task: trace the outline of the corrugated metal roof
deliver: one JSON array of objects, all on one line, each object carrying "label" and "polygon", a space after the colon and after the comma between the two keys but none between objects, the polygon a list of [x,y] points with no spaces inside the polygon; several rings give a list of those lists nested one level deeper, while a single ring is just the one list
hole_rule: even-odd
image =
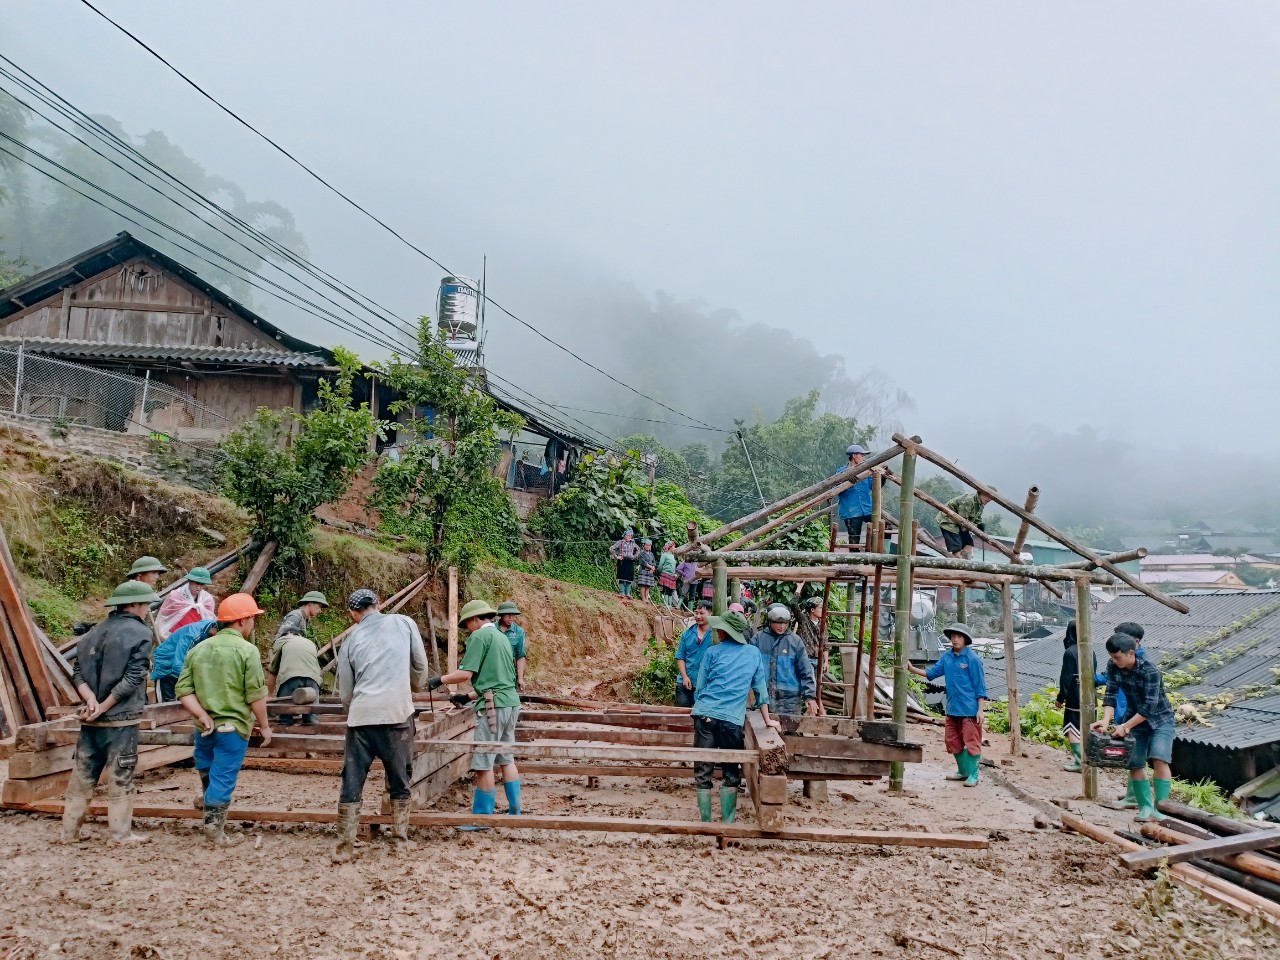
[{"label": "corrugated metal roof", "polygon": [[1233,576],[1233,572],[1228,570],[1143,570],[1141,576],[1142,582],[1150,584],[1159,583],[1190,583],[1213,584]]},{"label": "corrugated metal roof", "polygon": [[[1176,594],[1191,610],[1184,616],[1140,594],[1123,594],[1093,613],[1095,652],[1100,664],[1106,662],[1103,644],[1118,623],[1130,621],[1144,625],[1144,647],[1149,657],[1164,669],[1195,673],[1195,682],[1177,689],[1182,696],[1206,699],[1280,681],[1280,591],[1205,591]],[[1280,741],[1280,693],[1252,699],[1240,699],[1221,714],[1215,715],[1212,728],[1178,726],[1178,740],[1239,749]],[[1060,671],[1063,629],[1017,650],[1019,701],[1026,702],[1032,694],[1048,687],[1056,689]],[[1003,654],[995,655],[985,662],[988,691],[1000,699],[1007,693]],[[1258,611],[1265,611],[1245,625],[1244,620]]]},{"label": "corrugated metal roof", "polygon": [[298,367],[325,367],[330,365],[329,357],[321,353],[304,353],[268,347],[251,348],[217,347],[194,345],[128,344],[69,339],[58,339],[33,337],[21,338],[0,336],[0,345],[14,347],[22,343],[25,349],[41,355],[82,360],[95,359],[144,360],[169,360],[183,362],[265,365]]}]

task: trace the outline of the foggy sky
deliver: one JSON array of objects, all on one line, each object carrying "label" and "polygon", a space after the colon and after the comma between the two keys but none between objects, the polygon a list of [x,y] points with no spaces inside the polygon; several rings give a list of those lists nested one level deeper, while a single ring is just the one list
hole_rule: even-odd
[{"label": "foggy sky", "polygon": [[[1275,429],[1280,171],[1280,7],[1261,3],[797,3],[363,3],[226,0],[211,4],[101,0],[101,5],[231,106],[456,271],[475,275],[489,255],[489,292],[542,329],[619,374],[599,291],[618,283],[787,329],[845,360],[849,372],[879,367],[917,402],[906,427],[972,467],[1053,485],[1020,460],[1037,425],[1071,436],[1081,427],[1163,452],[1150,460],[1204,457],[1210,449],[1280,455]],[[14,0],[0,12],[0,49],[88,111],[114,115],[135,135],[158,127],[210,168],[292,209],[317,263],[410,318],[433,310],[439,271],[357,216],[231,122],[75,0]],[[599,377],[491,311],[490,362],[511,380],[582,399]],[[326,343],[351,340],[307,318],[289,322],[291,332]],[[805,371],[783,369],[765,389],[804,393]],[[672,377],[725,358],[684,358],[672,343]]]}]

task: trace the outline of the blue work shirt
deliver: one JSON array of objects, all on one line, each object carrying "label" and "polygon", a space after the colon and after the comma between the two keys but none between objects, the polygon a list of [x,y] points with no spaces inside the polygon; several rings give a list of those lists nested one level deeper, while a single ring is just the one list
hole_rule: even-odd
[{"label": "blue work shirt", "polygon": [[802,640],[790,630],[780,636],[767,627],[755,634],[751,642],[762,654],[767,672],[769,693],[771,700],[801,696],[806,700],[817,700],[816,681],[812,664]]},{"label": "blue work shirt", "polygon": [[189,624],[176,630],[155,649],[152,675],[153,680],[169,677],[177,678],[181,675],[185,659],[191,648],[204,639],[208,630],[217,621],[210,619]]},{"label": "blue work shirt", "polygon": [[685,662],[687,675],[696,682],[704,655],[714,645],[712,628],[708,625],[700,641],[698,634],[698,626],[694,622],[682,634],[676,653],[676,660]]},{"label": "blue work shirt", "polygon": [[[1125,722],[1129,717],[1127,698],[1123,689],[1118,687],[1115,693],[1115,703],[1113,717],[1113,723],[1118,724]],[[1095,674],[1095,684],[1105,685],[1107,681],[1107,673],[1105,669]],[[1136,656],[1141,659],[1145,659],[1145,650],[1141,647],[1136,650]]]},{"label": "blue work shirt", "polygon": [[[870,475],[858,481],[850,488],[838,494],[838,518],[843,519],[872,516],[873,511],[873,488],[874,476]],[[839,473],[849,469],[848,464],[839,468],[835,473]]]},{"label": "blue work shirt", "polygon": [[985,682],[985,673],[981,658],[967,646],[959,653],[949,650],[942,654],[937,662],[927,670],[926,675],[929,680],[935,680],[941,676],[946,678],[946,715],[957,717],[976,717],[979,711],[979,699],[989,699]]},{"label": "blue work shirt", "polygon": [[506,630],[502,631],[507,637],[511,643],[513,654],[513,660],[518,660],[523,658],[527,658],[526,641],[526,634],[523,628],[519,624],[513,623]]},{"label": "blue work shirt", "polygon": [[695,681],[695,702],[690,714],[720,720],[740,726],[744,725],[749,691],[755,693],[757,707],[768,704],[767,678],[764,658],[755,647],[729,639],[713,646],[705,652]]}]

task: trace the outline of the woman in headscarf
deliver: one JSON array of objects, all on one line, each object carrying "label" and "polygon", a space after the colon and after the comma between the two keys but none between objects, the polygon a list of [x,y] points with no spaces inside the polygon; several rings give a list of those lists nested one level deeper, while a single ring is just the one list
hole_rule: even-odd
[{"label": "woman in headscarf", "polygon": [[651,539],[646,537],[642,539],[636,579],[636,584],[640,591],[640,597],[643,602],[648,602],[650,598],[650,589],[657,584],[656,573],[657,561],[653,552]]},{"label": "woman in headscarf", "polygon": [[676,596],[677,580],[677,561],[675,555],[675,541],[668,540],[665,544],[657,565],[658,579],[662,592],[664,605],[671,607],[678,606],[678,601]]},{"label": "woman in headscarf", "polygon": [[634,542],[634,534],[632,529],[628,528],[624,532],[623,538],[615,543],[610,547],[609,554],[616,564],[616,578],[618,585],[618,591],[621,596],[630,597],[633,582],[635,578],[635,562],[641,553],[639,544]]},{"label": "woman in headscarf", "polygon": [[[1070,772],[1079,772],[1082,768],[1080,680],[1076,622],[1073,618],[1068,624],[1064,636],[1064,650],[1056,702],[1064,711],[1063,731],[1069,742],[1072,760],[1063,768]],[[1093,674],[1097,672],[1096,654],[1092,666]]]}]

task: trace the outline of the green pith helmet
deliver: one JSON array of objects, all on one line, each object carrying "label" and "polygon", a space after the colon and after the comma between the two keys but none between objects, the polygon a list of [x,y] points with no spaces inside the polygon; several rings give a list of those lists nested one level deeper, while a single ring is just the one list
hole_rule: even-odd
[{"label": "green pith helmet", "polygon": [[943,632],[944,636],[948,636],[953,633],[961,635],[965,640],[967,645],[972,644],[973,638],[968,628],[963,623],[954,623],[947,626]]},{"label": "green pith helmet", "polygon": [[509,615],[516,616],[520,616],[521,612],[514,601],[504,601],[497,607],[496,612],[499,616]]},{"label": "green pith helmet", "polygon": [[126,576],[131,578],[137,575],[145,573],[154,572],[162,573],[167,572],[168,568],[160,561],[155,557],[149,555],[140,557],[133,563]]},{"label": "green pith helmet", "polygon": [[476,599],[465,604],[459,613],[458,618],[459,625],[465,624],[470,619],[478,616],[497,615],[497,612],[487,601]]},{"label": "green pith helmet", "polygon": [[139,581],[127,580],[116,587],[104,603],[108,607],[117,607],[141,603],[152,603],[160,599],[156,592],[148,585]]},{"label": "green pith helmet", "polygon": [[189,582],[205,585],[210,585],[213,581],[207,568],[203,567],[195,567],[188,573],[187,578]]},{"label": "green pith helmet", "polygon": [[319,591],[310,591],[302,596],[299,601],[300,604],[311,603],[316,603],[326,608],[330,605],[323,593]]},{"label": "green pith helmet", "polygon": [[736,612],[729,612],[723,616],[710,618],[709,623],[713,629],[722,631],[738,643],[745,643],[747,634],[750,629],[750,625],[744,616]]}]

